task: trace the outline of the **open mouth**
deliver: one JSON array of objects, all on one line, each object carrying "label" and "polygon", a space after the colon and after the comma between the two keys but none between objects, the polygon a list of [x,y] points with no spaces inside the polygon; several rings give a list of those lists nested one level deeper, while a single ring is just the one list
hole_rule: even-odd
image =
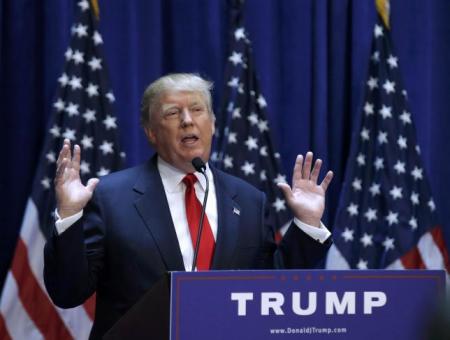
[{"label": "open mouth", "polygon": [[185,136],[181,139],[181,140],[183,144],[187,144],[188,145],[196,143],[199,139],[195,134],[190,134]]}]

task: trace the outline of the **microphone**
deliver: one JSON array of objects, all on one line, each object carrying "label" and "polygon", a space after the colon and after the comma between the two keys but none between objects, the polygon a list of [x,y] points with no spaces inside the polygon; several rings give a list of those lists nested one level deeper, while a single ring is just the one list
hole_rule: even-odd
[{"label": "microphone", "polygon": [[191,271],[195,271],[199,249],[200,243],[203,227],[203,223],[206,207],[207,200],[209,191],[209,180],[206,174],[206,165],[200,157],[195,157],[191,162],[196,171],[201,172],[205,178],[206,182],[206,186],[205,193],[203,201],[201,214],[200,217],[199,226],[194,251],[194,255],[192,264]]}]

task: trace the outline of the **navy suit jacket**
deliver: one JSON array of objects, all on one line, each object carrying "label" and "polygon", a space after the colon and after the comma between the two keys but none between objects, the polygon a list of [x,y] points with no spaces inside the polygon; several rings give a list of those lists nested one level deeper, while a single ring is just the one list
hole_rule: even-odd
[{"label": "navy suit jacket", "polygon": [[[83,217],[59,236],[55,231],[46,244],[44,253],[45,257],[44,279],[49,294],[55,304],[64,308],[70,308],[81,304],[96,291],[96,312],[91,338],[100,338],[166,271],[184,271],[184,264],[163,186],[154,157],[143,165],[111,174],[102,178],[94,193],[93,197],[84,210]],[[320,243],[312,239],[295,226],[291,226],[278,246],[274,243],[272,227],[265,224],[266,207],[264,194],[242,180],[212,168],[216,190],[218,213],[218,231],[212,269],[314,268],[323,257],[331,242]],[[240,211],[239,215],[235,213],[235,207]]]}]

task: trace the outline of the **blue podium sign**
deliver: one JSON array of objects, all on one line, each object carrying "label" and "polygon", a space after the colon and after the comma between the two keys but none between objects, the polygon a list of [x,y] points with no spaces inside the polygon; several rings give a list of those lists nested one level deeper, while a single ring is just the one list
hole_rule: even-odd
[{"label": "blue podium sign", "polygon": [[291,339],[301,337],[308,339],[372,339],[395,340],[404,339],[413,340],[422,338],[422,328],[437,300],[445,294],[445,271],[376,271],[278,270],[276,271],[239,271],[175,272],[171,273],[171,312],[170,336],[171,340],[236,339]]}]

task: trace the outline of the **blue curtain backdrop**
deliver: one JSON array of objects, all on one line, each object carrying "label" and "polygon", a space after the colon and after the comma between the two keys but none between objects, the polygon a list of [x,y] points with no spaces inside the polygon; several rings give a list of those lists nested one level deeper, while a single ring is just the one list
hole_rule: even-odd
[{"label": "blue curtain backdrop", "polygon": [[[328,196],[328,209],[324,221],[331,227],[340,192],[353,131],[360,115],[375,13],[374,0],[246,0],[244,17],[254,48],[254,56],[263,92],[269,105],[269,117],[274,139],[281,154],[285,170],[289,175],[296,154],[312,150],[325,161],[325,166],[334,170],[336,175]],[[0,180],[0,287],[10,262],[50,114],[58,77],[63,67],[63,54],[68,44],[74,6],[72,1],[1,0],[0,9]],[[100,24],[110,76],[115,95],[122,145],[127,154],[127,162],[130,166],[146,160],[151,153],[138,122],[140,96],[147,84],[166,72],[199,72],[215,82],[215,108],[219,111],[228,37],[229,14],[227,0],[172,0],[110,1],[100,0]],[[446,239],[450,246],[450,164],[447,153],[450,119],[450,46],[447,41],[450,34],[450,1],[394,0],[391,6],[392,34],[417,131],[423,159],[432,187],[441,220],[445,227]]]}]

